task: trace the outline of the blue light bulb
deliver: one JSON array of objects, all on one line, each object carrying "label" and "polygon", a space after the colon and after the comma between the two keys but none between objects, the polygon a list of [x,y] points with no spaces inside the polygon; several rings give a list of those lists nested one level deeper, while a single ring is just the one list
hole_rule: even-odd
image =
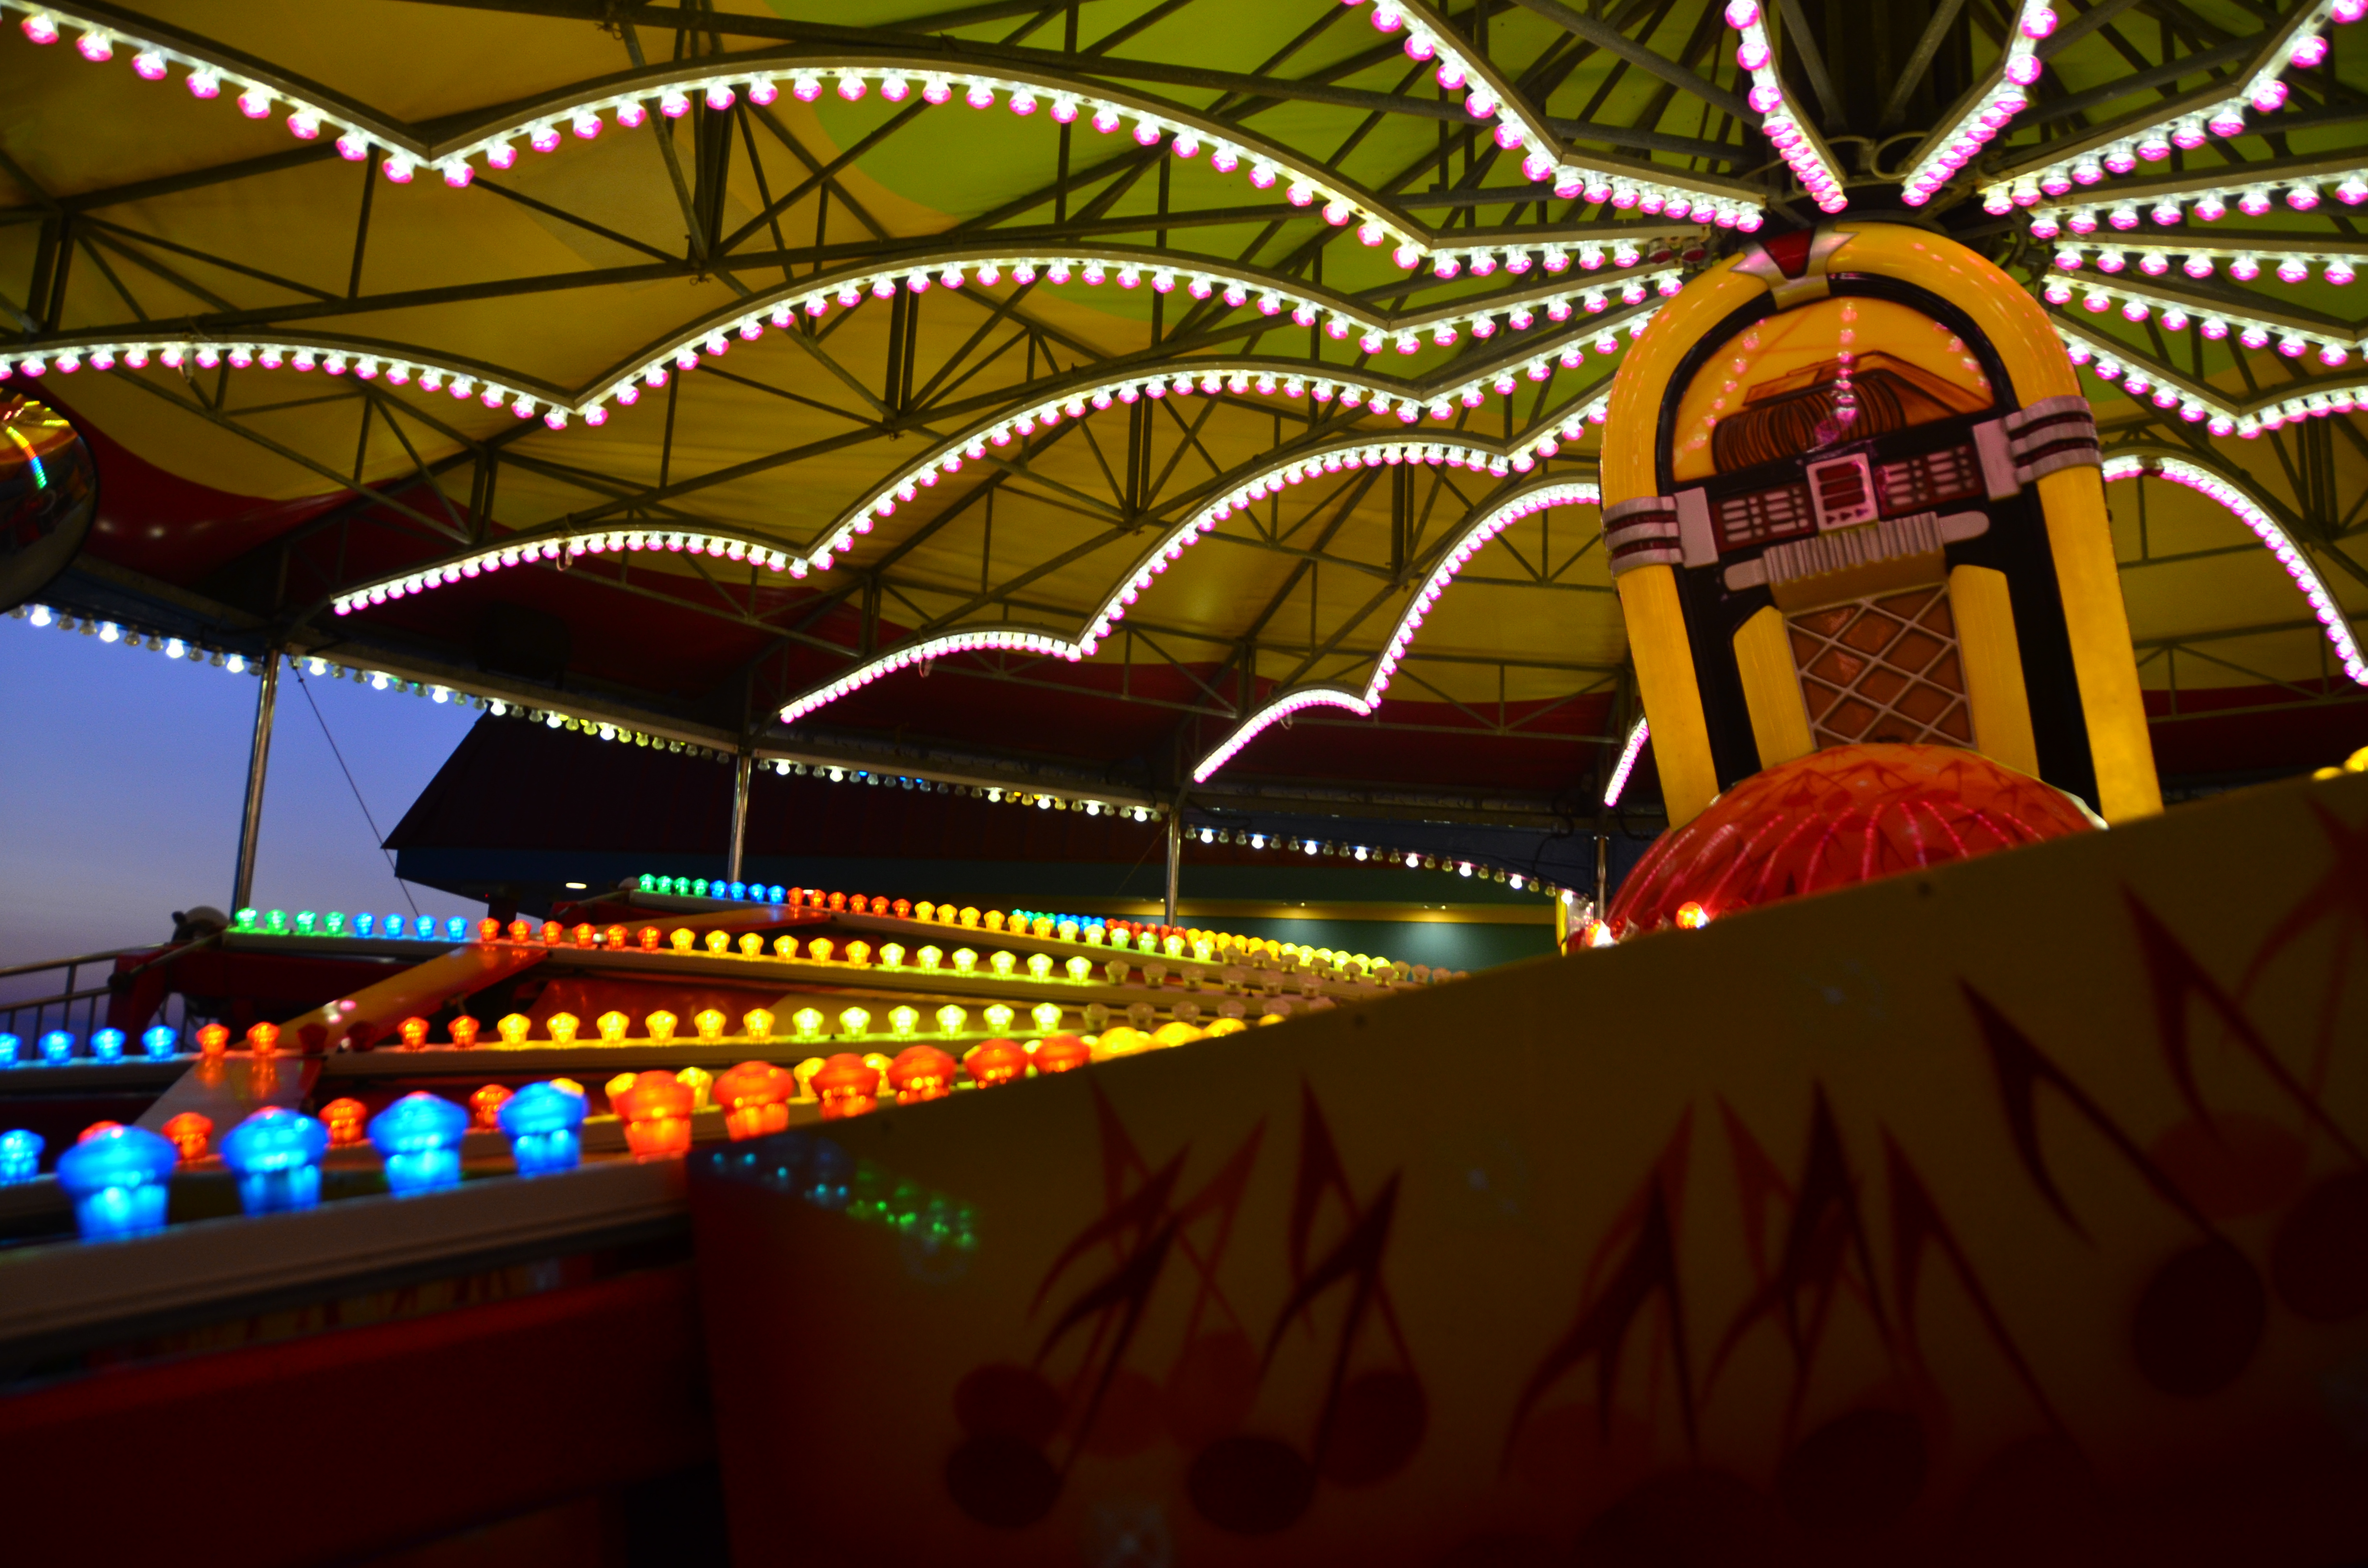
[{"label": "blue light bulb", "polygon": [[368,1137],[384,1158],[384,1176],[395,1196],[408,1196],[459,1185],[461,1175],[461,1147],[470,1117],[461,1106],[422,1091],[406,1095],[370,1119]]},{"label": "blue light bulb", "polygon": [[21,1038],[15,1034],[0,1032],[0,1067],[15,1067],[17,1063],[22,1045]]},{"label": "blue light bulb", "polygon": [[40,1049],[44,1063],[53,1065],[66,1063],[72,1058],[74,1038],[70,1032],[62,1029],[49,1031],[41,1037]]},{"label": "blue light bulb", "polygon": [[321,1160],[328,1144],[328,1131],[319,1119],[285,1108],[268,1106],[253,1113],[219,1141],[219,1155],[236,1176],[243,1208],[248,1215],[308,1209],[318,1204],[321,1184]]},{"label": "blue light bulb", "polygon": [[174,1027],[159,1024],[144,1031],[142,1037],[142,1042],[149,1057],[154,1060],[169,1060],[177,1053],[177,1035]]},{"label": "blue light bulb", "polygon": [[354,921],[354,927],[356,936],[366,938],[372,936],[376,924],[376,917],[367,912],[356,915]]},{"label": "blue light bulb", "polygon": [[39,1134],[24,1130],[13,1130],[0,1135],[0,1186],[19,1185],[32,1180],[38,1176],[40,1159],[45,1142]]},{"label": "blue light bulb", "polygon": [[105,1131],[62,1153],[55,1170],[60,1186],[74,1202],[79,1232],[85,1241],[121,1239],[161,1231],[165,1225],[170,1177],[178,1161],[173,1143],[143,1129],[118,1127]]},{"label": "blue light bulb", "polygon": [[745,899],[746,892],[746,883],[735,881],[728,883],[728,895],[732,900],[740,901]]},{"label": "blue light bulb", "polygon": [[406,932],[405,917],[399,913],[388,915],[385,920],[386,936],[390,938],[398,939],[404,938]]},{"label": "blue light bulb", "polygon": [[785,886],[780,885],[772,885],[768,891],[768,902],[775,904],[779,904],[784,902],[786,892]]},{"label": "blue light bulb", "polygon": [[573,1169],[580,1163],[580,1129],[588,1110],[585,1096],[544,1082],[529,1085],[505,1102],[496,1115],[501,1129],[509,1138],[518,1175],[529,1176]]},{"label": "blue light bulb", "polygon": [[323,923],[326,935],[333,937],[344,937],[347,933],[347,920],[344,913],[332,911],[324,916]]},{"label": "blue light bulb", "polygon": [[97,1030],[90,1038],[91,1055],[95,1061],[118,1062],[121,1061],[126,1036],[122,1030],[110,1028]]},{"label": "blue light bulb", "polygon": [[456,942],[466,940],[469,935],[469,922],[465,916],[455,915],[448,917],[445,923],[445,932],[447,939]]},{"label": "blue light bulb", "polygon": [[433,916],[420,915],[416,921],[416,932],[418,938],[432,940],[436,936],[436,923]]}]

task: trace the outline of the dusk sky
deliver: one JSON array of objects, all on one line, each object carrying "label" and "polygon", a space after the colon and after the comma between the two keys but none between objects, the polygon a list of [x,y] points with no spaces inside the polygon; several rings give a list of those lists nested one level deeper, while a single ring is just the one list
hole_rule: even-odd
[{"label": "dusk sky", "polygon": [[[168,938],[171,911],[203,903],[228,908],[258,678],[0,615],[0,783],[10,803],[0,835],[0,967]],[[253,899],[256,906],[386,914],[412,909],[324,735],[324,719],[381,832],[391,830],[470,727],[473,713],[420,698],[283,671]],[[481,915],[484,906],[416,885],[410,894],[421,914]]]}]

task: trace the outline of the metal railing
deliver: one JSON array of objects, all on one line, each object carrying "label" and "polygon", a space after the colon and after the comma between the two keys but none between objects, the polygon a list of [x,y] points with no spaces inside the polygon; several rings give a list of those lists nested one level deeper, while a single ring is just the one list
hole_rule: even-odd
[{"label": "metal railing", "polygon": [[[29,1046],[42,1032],[63,1028],[76,1035],[77,1041],[86,1043],[91,1034],[103,1026],[113,987],[106,982],[95,986],[80,985],[82,968],[103,964],[108,980],[114,978],[114,961],[129,954],[155,952],[156,944],[143,945],[51,960],[0,968],[0,988],[19,978],[63,971],[63,989],[51,994],[0,1001],[0,1031],[17,1035]],[[176,992],[166,994],[157,1018],[186,1032],[189,1016],[186,999]],[[189,950],[183,946],[159,957]]]}]

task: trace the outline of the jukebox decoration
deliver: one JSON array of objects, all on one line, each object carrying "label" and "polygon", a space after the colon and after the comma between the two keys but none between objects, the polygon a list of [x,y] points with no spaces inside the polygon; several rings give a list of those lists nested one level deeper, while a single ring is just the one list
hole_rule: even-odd
[{"label": "jukebox decoration", "polygon": [[2094,419],[2042,311],[1997,267],[1953,242],[1903,224],[1850,222],[1754,243],[1683,290],[1640,340],[1614,387],[1603,450],[1605,532],[1673,825],[1691,820],[1721,791],[1762,770],[1829,748],[1888,744],[1961,748],[2083,799],[2112,822],[2150,814],[2161,805],[2110,538]]}]

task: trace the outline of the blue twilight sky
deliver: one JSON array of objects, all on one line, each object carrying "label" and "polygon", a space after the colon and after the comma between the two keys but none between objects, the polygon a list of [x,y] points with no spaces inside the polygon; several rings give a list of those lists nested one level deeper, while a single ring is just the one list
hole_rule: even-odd
[{"label": "blue twilight sky", "polygon": [[[167,938],[172,911],[200,903],[229,907],[248,750],[259,678],[0,615],[0,967]],[[474,714],[419,698],[282,671],[253,900],[259,907],[409,913],[482,915],[484,906],[397,881],[323,732],[324,720],[381,830],[390,831],[465,733]]]}]

